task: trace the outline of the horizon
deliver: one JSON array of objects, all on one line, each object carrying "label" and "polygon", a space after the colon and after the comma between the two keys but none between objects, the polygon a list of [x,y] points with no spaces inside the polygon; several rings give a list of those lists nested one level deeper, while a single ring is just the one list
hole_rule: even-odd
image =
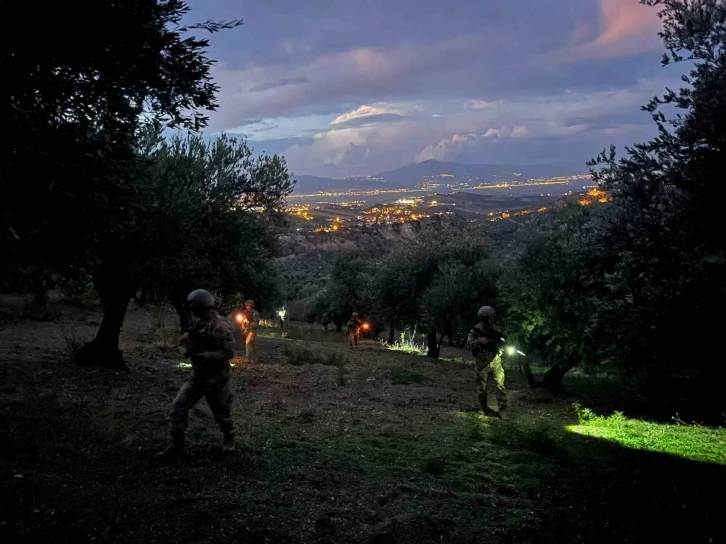
[{"label": "horizon", "polygon": [[558,0],[529,2],[525,13],[511,1],[495,0],[484,5],[472,0],[453,0],[445,5],[429,0],[373,0],[364,7],[313,0],[303,5],[289,0],[234,2],[227,0],[190,0],[189,21],[243,19],[243,27],[210,36],[210,57],[216,61],[212,74],[220,89],[218,111],[211,112],[205,138],[224,133],[245,137],[256,152],[283,154],[293,175],[339,179],[377,174],[431,159],[462,164],[517,165],[561,164],[570,168],[585,168],[585,162],[613,143],[619,148],[651,138],[656,133],[651,117],[639,108],[668,87],[680,87],[680,70],[661,67],[662,44],[657,9],[642,5],[636,0]]}]

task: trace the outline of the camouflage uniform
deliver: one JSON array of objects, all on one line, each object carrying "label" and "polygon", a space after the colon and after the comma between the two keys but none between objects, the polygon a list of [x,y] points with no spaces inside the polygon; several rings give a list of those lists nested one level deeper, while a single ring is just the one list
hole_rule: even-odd
[{"label": "camouflage uniform", "polygon": [[256,334],[260,319],[259,313],[253,308],[243,310],[246,325],[244,332],[246,356],[247,361],[251,363],[256,360]]},{"label": "camouflage uniform", "polygon": [[[467,340],[467,348],[471,350],[476,360],[476,379],[478,386],[478,398],[483,411],[488,414],[495,413],[501,413],[507,409],[507,396],[504,381],[505,377],[502,362],[502,352],[503,337],[500,329],[495,325],[481,321],[470,330]],[[497,410],[490,408],[488,401],[488,388],[493,383],[496,387]],[[483,345],[477,341],[483,337],[490,341]]]},{"label": "camouflage uniform", "polygon": [[347,331],[349,338],[350,346],[357,346],[358,342],[359,334],[360,330],[361,322],[357,315],[358,314],[354,314],[347,323]]},{"label": "camouflage uniform", "polygon": [[173,402],[171,417],[171,433],[174,444],[180,449],[183,445],[184,437],[188,422],[188,412],[204,396],[226,440],[234,438],[234,425],[230,415],[233,397],[230,379],[231,371],[229,361],[234,355],[235,344],[232,324],[225,318],[218,315],[208,322],[200,321],[195,327],[198,338],[198,346],[190,346],[191,341],[184,341],[189,346],[188,351],[192,351],[192,369],[190,377],[182,387]]}]

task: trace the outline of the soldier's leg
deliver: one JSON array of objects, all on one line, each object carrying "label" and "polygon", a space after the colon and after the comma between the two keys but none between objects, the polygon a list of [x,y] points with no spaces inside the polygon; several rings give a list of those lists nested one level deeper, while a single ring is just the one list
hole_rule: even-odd
[{"label": "soldier's leg", "polygon": [[500,413],[506,411],[507,407],[507,402],[508,400],[505,385],[505,375],[501,359],[501,357],[497,357],[492,364],[492,376],[496,386],[497,402]]},{"label": "soldier's leg", "polygon": [[234,424],[231,415],[231,411],[233,400],[233,396],[231,382],[228,370],[225,373],[216,378],[211,387],[206,391],[205,396],[216,421],[218,424],[224,436],[223,448],[225,452],[234,450],[234,439],[235,433]]},{"label": "soldier's leg", "polygon": [[172,404],[172,410],[170,415],[171,423],[171,427],[170,432],[172,440],[171,445],[160,455],[168,456],[183,450],[185,437],[185,432],[188,425],[188,412],[199,400],[203,394],[203,390],[201,386],[194,378],[190,378],[181,388],[177,394]]},{"label": "soldier's leg", "polygon": [[490,379],[491,369],[489,365],[480,367],[477,371],[477,375],[476,379],[478,388],[478,399],[482,410],[485,414],[489,415],[492,411],[488,404],[488,387]]},{"label": "soldier's leg", "polygon": [[253,363],[256,359],[256,331],[250,331],[247,335],[245,340],[246,352],[246,357],[249,363]]}]

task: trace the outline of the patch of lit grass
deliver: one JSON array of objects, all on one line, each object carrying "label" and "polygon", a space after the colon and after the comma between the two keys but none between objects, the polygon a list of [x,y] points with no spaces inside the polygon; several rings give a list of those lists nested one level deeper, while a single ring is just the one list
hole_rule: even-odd
[{"label": "patch of lit grass", "polygon": [[442,356],[439,360],[458,364],[467,365],[474,365],[474,359],[467,359],[463,357],[455,356],[446,357]]},{"label": "patch of lit grass", "polygon": [[709,428],[698,425],[672,424],[665,424],[627,418],[620,411],[606,417],[598,416],[588,409],[575,405],[580,424],[567,426],[565,430],[582,435],[610,441],[631,449],[658,452],[697,461],[720,464],[726,464],[726,428]]},{"label": "patch of lit grass", "polygon": [[399,351],[411,354],[420,355],[426,355],[427,351],[428,351],[425,342],[416,342],[416,332],[414,328],[413,332],[406,333],[405,331],[400,334],[400,339],[395,341],[391,344],[385,341],[381,341],[381,343],[386,349],[394,351]]}]

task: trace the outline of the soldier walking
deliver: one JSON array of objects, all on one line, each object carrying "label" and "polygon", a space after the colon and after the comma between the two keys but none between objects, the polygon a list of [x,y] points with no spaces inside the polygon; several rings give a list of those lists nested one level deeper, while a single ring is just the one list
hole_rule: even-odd
[{"label": "soldier walking", "polygon": [[243,333],[245,340],[245,355],[248,363],[253,364],[256,360],[256,334],[260,319],[259,313],[255,309],[255,304],[253,300],[245,300],[245,308],[243,312],[243,317],[244,329]]},{"label": "soldier walking", "polygon": [[321,321],[321,325],[322,325],[325,332],[328,332],[328,326],[330,322],[330,321],[326,312],[322,316]]},{"label": "soldier walking", "polygon": [[229,360],[234,357],[235,344],[232,324],[224,317],[217,313],[213,296],[208,291],[200,289],[190,293],[187,299],[188,308],[198,320],[194,327],[182,335],[181,342],[186,349],[185,357],[191,359],[192,365],[191,375],[181,388],[173,402],[171,416],[171,444],[156,457],[165,458],[183,455],[186,428],[188,424],[188,412],[204,396],[223,434],[223,453],[234,452],[235,429],[231,416],[233,397],[230,379],[231,371]]},{"label": "soldier walking", "polygon": [[360,330],[361,322],[357,312],[353,312],[351,317],[347,323],[347,331],[349,338],[350,346],[353,347],[358,345],[358,341]]},{"label": "soldier walking", "polygon": [[[504,338],[499,328],[494,324],[495,310],[489,306],[482,306],[478,312],[479,322],[471,329],[467,338],[467,348],[471,350],[476,360],[476,379],[478,386],[478,398],[484,414],[496,416],[502,419],[506,419],[507,397],[504,381],[505,377],[502,360]],[[489,405],[488,390],[494,384],[496,388],[497,409],[492,409]]]}]

